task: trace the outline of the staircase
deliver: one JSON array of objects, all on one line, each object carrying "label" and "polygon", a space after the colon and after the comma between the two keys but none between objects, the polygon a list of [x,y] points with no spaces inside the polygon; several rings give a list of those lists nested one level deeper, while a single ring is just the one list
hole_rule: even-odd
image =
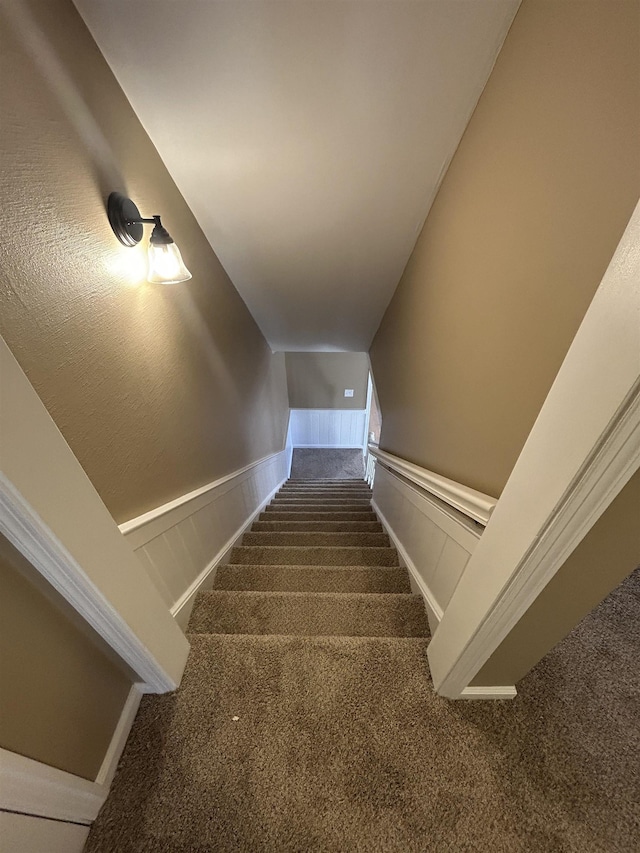
[{"label": "staircase", "polygon": [[214,590],[200,594],[194,607],[189,628],[194,634],[218,634],[371,637],[425,637],[428,629],[422,598],[411,593],[407,569],[400,568],[397,554],[371,508],[371,492],[363,481],[339,480],[289,480],[244,537],[242,545],[233,548],[229,564],[218,569]]},{"label": "staircase", "polygon": [[408,575],[371,508],[371,492],[363,480],[289,480],[232,552],[229,563],[218,568],[214,589],[198,594],[189,625],[191,649],[182,683],[176,693],[144,698],[107,804],[92,829],[85,853],[183,853],[199,851],[238,853],[288,853],[364,851],[420,851],[433,827],[427,813],[431,725],[424,712],[432,696],[426,658],[428,626],[421,596],[411,594]]}]

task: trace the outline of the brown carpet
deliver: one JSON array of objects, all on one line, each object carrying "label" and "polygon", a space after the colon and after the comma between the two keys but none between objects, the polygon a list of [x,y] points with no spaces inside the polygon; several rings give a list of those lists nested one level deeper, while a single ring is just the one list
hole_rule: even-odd
[{"label": "brown carpet", "polygon": [[293,452],[291,475],[292,479],[336,478],[361,480],[364,476],[364,467],[362,450],[356,449],[295,448]]},{"label": "brown carpet", "polygon": [[[172,695],[145,697],[109,797],[91,831],[86,853],[377,853],[629,853],[640,849],[638,816],[640,576],[638,572],[595,611],[520,684],[516,700],[502,703],[453,703],[435,696],[428,677],[425,637],[398,637],[406,621],[425,633],[424,613],[415,609],[415,596],[406,594],[406,577],[386,593],[316,594],[312,592],[244,593],[233,589],[224,609],[219,606],[227,589],[199,596],[190,629],[213,632],[190,634],[192,647],[182,686]],[[327,583],[341,573],[403,573],[398,567],[316,565],[299,565],[301,586],[305,572],[312,586],[327,571]],[[265,571],[275,581],[296,575],[295,554],[282,565],[231,565],[218,576],[224,588],[228,574]],[[315,620],[316,636],[232,633],[254,628],[251,619],[270,630],[303,628]],[[381,625],[386,618],[387,636],[353,636],[360,625]],[[325,636],[332,629],[343,629],[342,636]]]}]

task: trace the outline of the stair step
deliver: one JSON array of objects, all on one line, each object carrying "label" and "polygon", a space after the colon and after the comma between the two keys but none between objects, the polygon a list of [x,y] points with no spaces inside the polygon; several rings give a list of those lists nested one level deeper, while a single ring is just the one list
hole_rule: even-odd
[{"label": "stair step", "polygon": [[391,547],[315,546],[242,546],[233,546],[229,563],[236,564],[299,565],[356,565],[399,566],[397,551]]},{"label": "stair step", "polygon": [[243,535],[242,544],[248,546],[326,546],[331,547],[342,546],[375,547],[389,547],[390,543],[387,533],[350,532],[295,531],[273,532],[275,531],[259,532],[249,531]]},{"label": "stair step", "polygon": [[321,496],[312,495],[301,497],[297,495],[291,496],[277,494],[271,502],[282,504],[286,503],[315,504],[325,504],[332,503],[349,505],[354,504],[368,504],[372,498],[367,497],[363,498],[359,497],[339,497],[335,495],[319,495]]},{"label": "stair step", "polygon": [[283,491],[289,491],[298,493],[319,492],[328,492],[353,493],[357,494],[362,493],[370,493],[371,489],[367,486],[350,487],[334,486],[304,486],[292,484],[284,484],[280,490]]},{"label": "stair step", "polygon": [[227,564],[218,568],[214,585],[215,589],[269,591],[322,592],[410,593],[411,589],[407,570],[401,567],[341,566],[242,565]]},{"label": "stair step", "polygon": [[259,521],[273,522],[282,521],[311,522],[335,521],[346,522],[367,522],[378,521],[375,514],[372,510],[366,511],[343,511],[339,510],[335,511],[302,511],[296,510],[292,512],[272,509],[268,512],[264,511],[259,515]]},{"label": "stair step", "polygon": [[330,520],[326,521],[296,520],[268,521],[257,521],[252,525],[251,532],[258,532],[275,531],[273,532],[298,531],[351,532],[358,532],[379,533],[384,532],[381,524],[377,521],[368,521]]},{"label": "stair step", "polygon": [[287,484],[292,484],[313,485],[317,484],[322,485],[333,484],[349,486],[360,486],[367,485],[366,481],[361,478],[291,478],[286,481]]},{"label": "stair step", "polygon": [[196,633],[265,635],[270,634],[316,636],[365,636],[426,637],[429,633],[422,597],[418,595],[394,593],[269,592],[213,590],[201,593],[197,597],[189,625],[189,632]]},{"label": "stair step", "polygon": [[277,503],[273,502],[264,508],[266,512],[355,512],[363,513],[372,512],[370,503],[352,504],[322,503],[317,504],[309,503]]},{"label": "stair step", "polygon": [[301,499],[316,498],[340,498],[367,500],[371,499],[372,493],[368,491],[342,491],[330,490],[305,490],[297,491],[281,489],[277,492],[277,497],[281,497]]}]

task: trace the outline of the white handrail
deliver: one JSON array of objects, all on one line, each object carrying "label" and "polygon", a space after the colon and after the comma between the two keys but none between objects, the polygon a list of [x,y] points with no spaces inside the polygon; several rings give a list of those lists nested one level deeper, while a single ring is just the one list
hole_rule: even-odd
[{"label": "white handrail", "polygon": [[471,518],[485,527],[497,502],[497,499],[437,474],[380,449],[375,445],[369,444],[367,449],[369,453],[386,466]]}]

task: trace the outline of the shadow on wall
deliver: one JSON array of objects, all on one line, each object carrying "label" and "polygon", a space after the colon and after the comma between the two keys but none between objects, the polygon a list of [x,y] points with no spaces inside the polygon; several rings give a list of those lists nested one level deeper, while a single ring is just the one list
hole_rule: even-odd
[{"label": "shadow on wall", "polygon": [[103,199],[116,189],[125,192],[125,182],[112,148],[80,90],[66,69],[56,50],[24,3],[8,3],[1,4],[0,16],[15,35],[16,39],[40,73],[42,81],[54,97],[81,141],[84,150],[90,157]]}]

